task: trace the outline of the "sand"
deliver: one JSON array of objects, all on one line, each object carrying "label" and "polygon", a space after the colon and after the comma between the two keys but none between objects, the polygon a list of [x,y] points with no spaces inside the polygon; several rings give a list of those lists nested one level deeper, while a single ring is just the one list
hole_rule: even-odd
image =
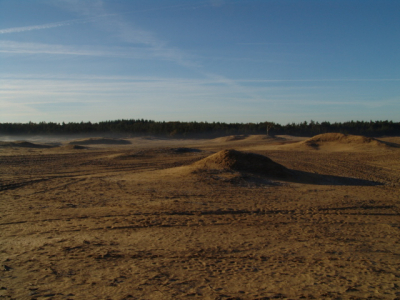
[{"label": "sand", "polygon": [[242,152],[233,149],[221,150],[217,153],[209,156],[193,164],[194,170],[195,171],[203,170],[208,171],[222,170],[228,172],[236,171],[248,173],[254,173],[263,175],[269,178],[276,178],[280,179],[288,177],[292,175],[288,169],[265,156],[258,154]]},{"label": "sand", "polygon": [[361,136],[355,135],[348,135],[337,133],[327,133],[325,134],[321,134],[300,142],[286,146],[288,147],[307,150],[316,150],[337,151],[373,151],[378,149],[382,147],[390,147],[394,146],[370,137]]},{"label": "sand", "polygon": [[307,140],[286,136],[279,139],[257,136],[247,136],[236,140],[195,140],[127,139],[131,144],[102,146],[95,144],[85,149],[77,149],[71,145],[54,148],[1,147],[0,152],[0,299],[400,299],[400,141],[398,137],[360,141],[326,140],[315,138],[319,148],[307,146]]},{"label": "sand", "polygon": [[38,144],[25,141],[6,142],[1,142],[0,140],[0,147],[4,147],[19,148],[49,148],[54,147],[50,145]]},{"label": "sand", "polygon": [[74,140],[68,143],[71,145],[96,145],[100,144],[113,145],[123,145],[130,144],[130,142],[129,141],[124,139],[106,138],[101,138],[97,137],[95,138],[87,138],[75,140]]}]

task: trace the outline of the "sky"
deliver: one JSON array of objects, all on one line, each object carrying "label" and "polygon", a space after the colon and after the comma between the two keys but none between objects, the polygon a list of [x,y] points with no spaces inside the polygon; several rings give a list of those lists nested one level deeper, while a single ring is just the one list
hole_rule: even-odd
[{"label": "sky", "polygon": [[183,121],[243,123],[273,122],[283,124],[306,121],[329,122],[384,120],[400,121],[400,1],[374,0],[159,0],[0,0],[0,122],[94,122],[122,119],[146,119],[158,121]]}]

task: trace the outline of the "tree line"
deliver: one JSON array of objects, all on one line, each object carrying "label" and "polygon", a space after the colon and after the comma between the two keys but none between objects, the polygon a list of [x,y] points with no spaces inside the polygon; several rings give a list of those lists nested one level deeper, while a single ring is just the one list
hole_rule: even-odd
[{"label": "tree line", "polygon": [[387,121],[353,121],[338,123],[307,121],[296,123],[290,123],[283,125],[272,122],[248,123],[197,122],[174,122],[156,121],[140,119],[136,119],[123,120],[104,121],[96,123],[88,122],[77,122],[63,123],[45,122],[35,123],[31,122],[27,123],[0,123],[0,134],[20,135],[31,134],[90,134],[94,135],[109,134],[122,134],[136,136],[154,135],[155,136],[187,138],[215,137],[227,135],[238,135],[259,134],[280,135],[284,134],[302,136],[313,136],[319,134],[333,132],[369,136],[400,135],[400,122]]}]

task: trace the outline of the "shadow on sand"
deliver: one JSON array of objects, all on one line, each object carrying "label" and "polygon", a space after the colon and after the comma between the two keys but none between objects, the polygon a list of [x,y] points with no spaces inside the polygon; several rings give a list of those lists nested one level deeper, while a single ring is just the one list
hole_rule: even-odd
[{"label": "shadow on sand", "polygon": [[289,169],[265,156],[257,154],[245,152],[241,152],[233,149],[227,149],[211,155],[193,164],[194,169],[193,173],[201,174],[209,178],[225,181],[240,185],[278,185],[282,182],[289,182],[306,184],[323,185],[372,186],[382,185],[382,183],[368,180],[349,177],[334,176]]},{"label": "shadow on sand", "polygon": [[289,170],[293,173],[293,177],[286,180],[285,181],[300,183],[308,184],[323,185],[330,185],[353,186],[374,186],[383,185],[383,183],[379,182],[362,179],[350,177],[337,176],[320,174],[301,171],[295,170]]},{"label": "shadow on sand", "polygon": [[[317,185],[350,186],[376,186],[383,185],[383,183],[379,182],[355,178],[338,176],[326,175],[301,171],[295,170],[287,169],[287,174],[284,176],[271,176],[263,174],[251,172],[236,172],[233,175],[231,170],[211,170],[204,172],[194,172],[199,176],[205,178],[226,182],[239,186],[247,187],[256,186],[281,186],[286,184],[284,183],[296,183]],[[230,173],[230,177],[226,175]]]}]

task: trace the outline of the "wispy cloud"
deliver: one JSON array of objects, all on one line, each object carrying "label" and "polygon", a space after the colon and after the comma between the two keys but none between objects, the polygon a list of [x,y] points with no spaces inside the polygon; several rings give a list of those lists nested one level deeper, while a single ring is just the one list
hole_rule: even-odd
[{"label": "wispy cloud", "polygon": [[258,42],[241,42],[236,44],[241,45],[248,45],[252,46],[261,45],[286,45],[284,46],[291,45],[310,45],[315,44],[317,43],[294,42]]},{"label": "wispy cloud", "polygon": [[79,46],[74,46],[53,44],[35,43],[30,43],[11,41],[4,41],[0,41],[0,53],[6,53],[12,55],[35,54],[67,55],[82,56],[101,56],[125,58],[144,59],[154,59],[156,55],[160,60],[171,60],[171,55],[167,53],[157,55],[150,49],[139,47],[127,47],[107,46],[97,47],[83,45]]},{"label": "wispy cloud", "polygon": [[225,4],[225,1],[223,0],[210,0],[211,5],[214,7],[219,7]]},{"label": "wispy cloud", "polygon": [[221,0],[214,0],[196,1],[196,3],[174,5],[160,6],[148,9],[128,11],[116,14],[108,11],[104,1],[100,0],[95,0],[88,2],[84,2],[77,0],[65,0],[61,2],[64,7],[88,19],[97,18],[100,16],[108,16],[101,21],[103,22],[93,22],[94,26],[106,32],[109,32],[113,37],[117,37],[126,44],[139,45],[146,48],[147,53],[158,59],[168,60],[174,62],[179,65],[195,71],[205,77],[207,72],[203,70],[203,66],[199,61],[200,57],[187,52],[172,45],[168,41],[161,38],[155,33],[144,29],[132,22],[132,17],[129,21],[124,17],[131,14],[156,11],[171,10],[191,10],[208,7],[210,8],[225,5],[225,1]]},{"label": "wispy cloud", "polygon": [[[232,81],[222,75],[212,74],[206,71],[196,57],[176,47],[172,46],[166,41],[161,39],[154,33],[137,27],[131,22],[125,21],[122,15],[139,11],[126,12],[121,14],[111,13],[105,9],[104,1],[99,0],[88,2],[84,2],[72,0],[58,2],[79,14],[84,18],[32,26],[8,28],[9,29],[0,29],[0,34],[5,34],[48,29],[57,27],[68,26],[79,23],[93,22],[93,24],[104,31],[109,32],[114,36],[119,37],[121,41],[133,45],[130,47],[113,47],[93,48],[86,46],[81,46],[55,45],[36,43],[25,43],[10,41],[0,41],[0,52],[11,54],[41,54],[64,55],[97,56],[116,56],[143,59],[157,59],[170,61],[189,69],[210,79],[214,79],[219,83],[224,83],[243,93],[247,93],[246,88],[241,87],[239,83]],[[219,0],[218,1],[204,2],[199,5],[177,5],[154,8],[154,10],[171,10],[194,9],[207,6],[215,6],[216,3],[221,4]],[[100,18],[102,18],[102,22],[94,22]],[[248,95],[253,98],[255,95]]]},{"label": "wispy cloud", "polygon": [[16,103],[9,101],[2,100],[1,102],[0,100],[0,118],[3,120],[9,119],[11,121],[15,118],[25,117],[30,117],[38,115],[43,115],[38,110],[28,105],[20,103]]},{"label": "wispy cloud", "polygon": [[92,49],[82,49],[82,47],[76,47],[61,45],[54,45],[38,43],[26,43],[10,41],[0,41],[0,53],[23,54],[48,54],[71,55],[82,55],[99,56],[108,54],[103,51],[96,50]]},{"label": "wispy cloud", "polygon": [[[327,89],[318,85],[307,86],[294,84],[285,85],[278,84],[255,86],[245,86],[245,93],[258,95],[254,98],[243,97],[241,88],[236,88],[235,81],[220,77],[206,77],[198,79],[163,77],[135,76],[109,76],[68,74],[55,76],[51,74],[0,74],[0,119],[14,121],[19,118],[25,121],[39,121],[43,119],[58,121],[62,120],[73,121],[87,120],[87,116],[91,116],[92,121],[97,120],[140,117],[154,119],[204,120],[229,121],[248,120],[261,121],[267,118],[273,118],[275,113],[283,108],[288,111],[299,110],[313,110],[317,107],[321,108],[338,109],[346,107],[355,107],[369,111],[378,108],[393,107],[394,112],[398,106],[398,97],[382,97],[374,95],[367,99],[363,95],[355,94],[350,97],[341,92],[340,84],[333,89]],[[36,119],[25,119],[34,115]]]},{"label": "wispy cloud", "polygon": [[72,21],[69,21],[65,22],[61,22],[45,24],[41,25],[29,26],[21,27],[17,27],[5,29],[0,29],[0,34],[5,34],[21,32],[36,30],[47,29],[64,26],[71,25],[72,23]]},{"label": "wispy cloud", "polygon": [[[37,30],[49,29],[58,27],[67,26],[80,23],[85,23],[97,21],[100,18],[115,16],[118,14],[108,13],[95,14],[94,12],[104,11],[104,6],[102,1],[93,1],[92,3],[84,5],[81,1],[67,1],[63,4],[68,4],[69,6],[74,8],[75,11],[79,11],[82,15],[89,16],[85,18],[79,19],[74,19],[65,21],[28,26],[8,28],[4,29],[0,29],[0,34],[6,34],[23,32]],[[209,6],[208,4],[198,5],[177,5],[161,7],[150,9],[139,10],[131,11],[123,13],[124,14],[139,13],[144,12],[164,10],[181,10],[194,9]],[[150,41],[148,40],[149,34],[143,31],[137,30],[136,32],[137,36],[141,42]],[[212,0],[215,1],[220,1],[218,0]]]},{"label": "wispy cloud", "polygon": [[147,53],[151,54],[154,58],[172,61],[184,67],[196,69],[202,66],[193,58],[195,57],[176,47],[171,46],[168,42],[157,37],[157,35],[152,32],[136,27],[130,22],[125,21],[121,16],[111,16],[107,21],[100,23],[96,23],[96,25],[109,32],[113,35],[119,37],[122,42],[139,46],[146,48]]},{"label": "wispy cloud", "polygon": [[309,78],[311,79],[237,79],[236,82],[249,83],[258,83],[291,82],[375,82],[396,81],[400,81],[400,78],[335,78],[317,79],[313,79]]},{"label": "wispy cloud", "polygon": [[23,32],[37,30],[41,30],[54,28],[59,27],[68,26],[76,24],[81,24],[94,22],[99,20],[100,19],[108,17],[115,15],[116,14],[97,14],[99,15],[83,18],[77,19],[73,19],[59,22],[49,23],[38,25],[27,26],[19,27],[8,28],[4,29],[0,29],[0,34],[6,34]]},{"label": "wispy cloud", "polygon": [[[310,91],[313,87],[308,89],[287,87],[244,87],[237,89],[234,83],[227,81],[224,77],[218,78],[189,79],[185,78],[112,76],[83,76],[79,75],[59,76],[38,76],[34,75],[12,76],[0,74],[0,99],[25,103],[39,102],[52,103],[59,101],[78,101],[75,99],[87,99],[84,101],[107,102],[111,97],[117,101],[149,101],[156,102],[160,105],[166,101],[172,103],[192,101],[208,102],[210,104],[223,103],[227,101],[232,101],[246,105],[250,103],[268,103],[276,101],[289,101],[286,99],[300,99],[304,100],[311,96]],[[249,94],[256,94],[253,98],[243,97],[242,92]]]}]

